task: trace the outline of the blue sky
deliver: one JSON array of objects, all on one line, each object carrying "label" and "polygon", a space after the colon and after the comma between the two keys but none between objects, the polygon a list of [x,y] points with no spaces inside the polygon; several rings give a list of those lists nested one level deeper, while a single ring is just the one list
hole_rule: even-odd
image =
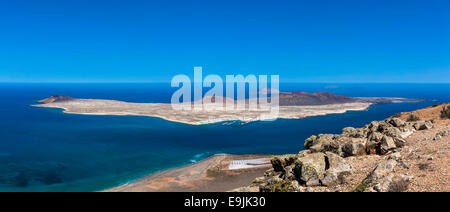
[{"label": "blue sky", "polygon": [[440,0],[416,1],[412,0],[402,1],[367,0],[318,1],[210,0],[206,1],[188,0],[179,1],[163,0],[127,1],[63,0],[47,1],[1,0],[0,5],[0,81],[17,82],[167,82],[176,74],[193,74],[193,66],[203,66],[204,74],[278,74],[283,82],[450,82],[450,1]]}]

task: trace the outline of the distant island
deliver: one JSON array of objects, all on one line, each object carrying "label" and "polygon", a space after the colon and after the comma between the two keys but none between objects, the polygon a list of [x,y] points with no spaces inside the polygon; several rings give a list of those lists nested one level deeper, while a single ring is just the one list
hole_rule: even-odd
[{"label": "distant island", "polygon": [[222,110],[218,111],[213,110],[209,111],[202,110],[198,111],[186,111],[174,110],[170,104],[166,103],[133,103],[114,100],[92,99],[78,99],[67,96],[57,95],[38,101],[44,104],[39,104],[31,105],[36,107],[57,108],[64,109],[64,113],[92,115],[127,115],[157,117],[170,121],[194,125],[198,125],[232,121],[251,122],[277,118],[284,119],[298,119],[313,116],[341,113],[349,111],[358,111],[367,109],[370,105],[375,104],[401,102],[419,102],[425,100],[417,99],[393,98],[382,97],[366,98],[357,98],[337,95],[332,93],[324,92],[309,93],[305,92],[279,92],[279,112],[276,117],[262,117],[263,111],[253,111],[249,110],[239,111],[235,110],[227,111]]}]

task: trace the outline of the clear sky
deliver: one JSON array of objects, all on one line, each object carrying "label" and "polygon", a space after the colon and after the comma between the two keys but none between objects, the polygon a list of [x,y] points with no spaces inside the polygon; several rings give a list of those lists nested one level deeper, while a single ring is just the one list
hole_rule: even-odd
[{"label": "clear sky", "polygon": [[278,74],[283,82],[450,82],[450,1],[444,0],[397,0],[345,0],[315,1],[215,0],[198,1],[194,0],[138,0],[54,0],[1,0],[0,5],[0,81],[51,82],[126,82],[142,81],[167,82],[176,74],[193,74],[193,66],[203,66],[204,74]]}]

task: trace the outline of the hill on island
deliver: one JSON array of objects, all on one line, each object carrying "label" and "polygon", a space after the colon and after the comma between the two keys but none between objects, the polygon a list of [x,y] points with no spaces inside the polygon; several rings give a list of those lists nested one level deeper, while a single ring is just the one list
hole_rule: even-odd
[{"label": "hill on island", "polygon": [[279,97],[280,102],[280,106],[315,105],[338,104],[357,102],[357,99],[345,96],[342,96],[327,92],[318,92],[314,93],[302,92],[280,92]]},{"label": "hill on island", "polygon": [[46,104],[50,103],[59,102],[70,101],[74,99],[68,96],[56,95],[54,95],[48,98],[37,101],[40,103],[44,103]]}]

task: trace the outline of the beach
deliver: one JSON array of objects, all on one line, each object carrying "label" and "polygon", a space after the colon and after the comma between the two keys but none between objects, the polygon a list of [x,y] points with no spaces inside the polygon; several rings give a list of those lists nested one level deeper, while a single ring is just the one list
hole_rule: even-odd
[{"label": "beach", "polygon": [[[186,166],[167,170],[152,174],[130,183],[106,190],[106,192],[222,192],[229,191],[237,187],[241,187],[250,183],[257,177],[263,174],[271,166],[269,162],[272,155],[216,155],[196,163]],[[266,163],[259,165],[252,164],[248,165],[243,168],[238,167],[230,169],[230,164],[247,160],[254,161],[254,159],[266,161]]]}]

